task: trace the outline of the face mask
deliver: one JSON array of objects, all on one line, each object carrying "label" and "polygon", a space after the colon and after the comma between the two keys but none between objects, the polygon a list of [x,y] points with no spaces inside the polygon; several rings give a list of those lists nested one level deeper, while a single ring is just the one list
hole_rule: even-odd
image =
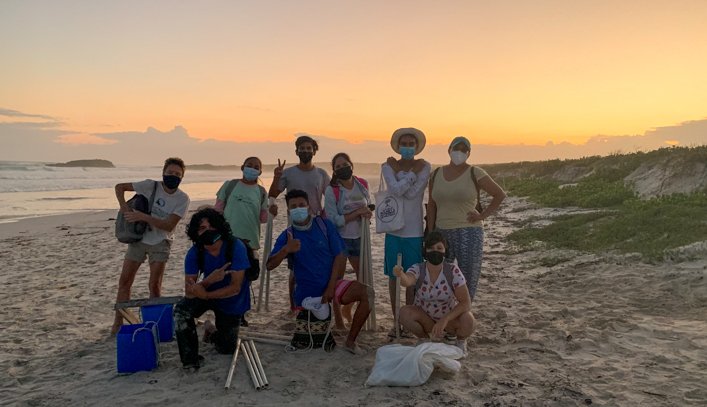
[{"label": "face mask", "polygon": [[180,177],[173,175],[163,175],[163,182],[165,186],[169,189],[176,189],[180,185],[181,179]]},{"label": "face mask", "polygon": [[347,166],[339,168],[335,172],[336,176],[340,179],[344,180],[348,180],[352,177],[353,173],[353,170],[351,166]]},{"label": "face mask", "polygon": [[202,246],[210,246],[214,244],[221,239],[221,235],[218,231],[209,229],[205,231],[200,235],[199,234],[198,243]]},{"label": "face mask", "polygon": [[309,215],[309,208],[305,207],[300,207],[298,208],[290,209],[289,213],[293,223],[300,223],[300,224],[306,221],[306,220]]},{"label": "face mask", "polygon": [[243,176],[245,180],[249,181],[253,181],[257,180],[260,174],[260,171],[254,168],[248,167],[244,167],[243,170]]},{"label": "face mask", "polygon": [[313,157],[313,153],[311,152],[298,152],[297,154],[302,164],[307,164],[311,162]]},{"label": "face mask", "polygon": [[404,159],[408,160],[413,158],[415,154],[415,147],[400,147],[399,149],[402,159]]},{"label": "face mask", "polygon": [[454,150],[456,151],[451,151],[449,154],[452,161],[455,165],[460,165],[467,161],[468,155],[468,154],[464,152]]},{"label": "face mask", "polygon": [[436,251],[427,251],[426,254],[426,258],[429,263],[433,265],[438,265],[442,263],[444,261],[445,255],[444,253]]}]

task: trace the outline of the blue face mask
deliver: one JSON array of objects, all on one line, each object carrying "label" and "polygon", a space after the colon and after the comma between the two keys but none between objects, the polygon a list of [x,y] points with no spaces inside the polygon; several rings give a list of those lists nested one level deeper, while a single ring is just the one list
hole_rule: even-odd
[{"label": "blue face mask", "polygon": [[257,180],[260,174],[260,171],[254,168],[248,167],[244,167],[243,170],[243,176],[245,180],[249,181],[253,181]]},{"label": "blue face mask", "polygon": [[404,159],[408,160],[413,158],[415,154],[415,147],[400,147],[399,150],[402,157],[402,159]]},{"label": "blue face mask", "polygon": [[309,215],[309,208],[305,207],[299,207],[297,208],[291,209],[289,210],[290,216],[293,222],[300,223],[304,223],[308,217]]}]

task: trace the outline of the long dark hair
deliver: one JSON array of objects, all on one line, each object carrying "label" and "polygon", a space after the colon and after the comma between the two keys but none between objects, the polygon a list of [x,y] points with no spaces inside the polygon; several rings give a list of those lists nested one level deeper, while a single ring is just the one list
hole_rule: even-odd
[{"label": "long dark hair", "polygon": [[332,175],[331,179],[330,184],[333,187],[338,186],[339,180],[335,170],[334,169],[335,163],[338,158],[344,158],[350,165],[353,171],[354,166],[348,154],[343,152],[341,152],[334,155],[331,162],[332,170]]},{"label": "long dark hair", "polygon": [[205,208],[198,211],[192,216],[186,229],[186,234],[192,242],[196,244],[198,241],[199,233],[198,233],[200,225],[203,219],[208,219],[210,225],[219,232],[224,240],[231,238],[232,232],[231,227],[222,214],[212,208]]}]

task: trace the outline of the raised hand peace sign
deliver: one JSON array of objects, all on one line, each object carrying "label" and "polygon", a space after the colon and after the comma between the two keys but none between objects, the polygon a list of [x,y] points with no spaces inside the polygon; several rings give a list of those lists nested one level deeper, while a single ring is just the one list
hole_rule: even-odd
[{"label": "raised hand peace sign", "polygon": [[286,163],[286,159],[281,162],[280,163],[280,159],[278,159],[278,165],[275,167],[274,172],[274,177],[277,178],[281,177],[282,173],[283,173],[284,167]]}]

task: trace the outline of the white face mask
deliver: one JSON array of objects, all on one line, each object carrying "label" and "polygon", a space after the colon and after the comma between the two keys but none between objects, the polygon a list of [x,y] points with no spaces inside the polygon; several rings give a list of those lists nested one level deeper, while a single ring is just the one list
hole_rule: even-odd
[{"label": "white face mask", "polygon": [[464,163],[467,159],[469,156],[469,154],[464,152],[455,150],[456,151],[451,151],[449,154],[452,161],[455,165],[460,165]]}]

